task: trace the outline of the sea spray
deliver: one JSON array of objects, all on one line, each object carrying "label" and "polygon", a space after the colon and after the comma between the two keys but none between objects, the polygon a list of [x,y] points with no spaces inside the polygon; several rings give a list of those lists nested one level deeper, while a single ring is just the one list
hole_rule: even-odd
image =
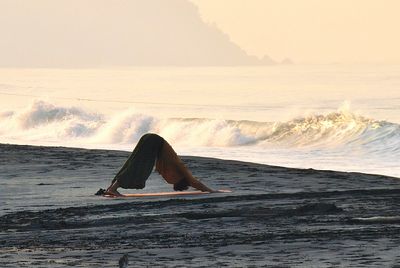
[{"label": "sea spray", "polygon": [[75,107],[60,107],[41,100],[35,100],[31,105],[18,111],[6,111],[1,114],[0,129],[1,136],[0,141],[4,143],[10,142],[25,143],[29,144],[33,142],[37,143],[51,141],[58,145],[62,145],[69,140],[74,139],[87,137],[94,134],[98,127],[103,124],[102,116],[94,113],[90,113]]},{"label": "sea spray", "polygon": [[86,143],[105,144],[133,144],[146,132],[156,132],[175,144],[185,146],[218,147],[257,146],[261,148],[337,148],[348,146],[363,148],[374,151],[383,151],[388,150],[396,152],[400,150],[400,125],[393,123],[371,119],[342,108],[337,111],[325,114],[313,114],[284,122],[261,122],[241,120],[232,120],[205,118],[163,118],[141,113],[133,108],[109,117],[74,107],[60,107],[44,101],[34,101],[31,105],[23,109],[15,111],[6,111],[1,113],[0,132],[0,142],[6,143],[8,139],[13,139],[23,143],[29,143],[33,139],[37,142],[51,140],[59,145],[63,145],[71,139],[78,143],[80,139]]},{"label": "sea spray", "polygon": [[115,115],[105,122],[98,127],[96,132],[91,139],[92,142],[113,144],[124,143],[133,143],[137,141],[144,133],[151,132],[154,128],[153,123],[154,125],[155,118],[151,116],[139,113],[133,109],[128,109],[121,113]]}]

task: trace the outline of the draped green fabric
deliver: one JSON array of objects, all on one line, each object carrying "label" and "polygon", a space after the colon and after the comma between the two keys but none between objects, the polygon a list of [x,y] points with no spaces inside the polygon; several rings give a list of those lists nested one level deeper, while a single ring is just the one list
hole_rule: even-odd
[{"label": "draped green fabric", "polygon": [[118,173],[116,175],[113,181],[117,180],[122,188],[129,189],[141,189],[145,187],[145,183],[152,171],[156,160],[161,150],[164,143],[164,139],[156,134],[149,133],[142,136],[132,153]]}]

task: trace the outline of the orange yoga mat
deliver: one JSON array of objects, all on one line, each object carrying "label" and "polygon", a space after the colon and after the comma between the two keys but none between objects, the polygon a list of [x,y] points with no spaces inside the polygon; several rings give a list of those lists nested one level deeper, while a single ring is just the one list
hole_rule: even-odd
[{"label": "orange yoga mat", "polygon": [[[104,195],[104,197],[115,198],[119,198],[138,197],[148,197],[167,196],[172,196],[191,195],[200,195],[211,194],[210,192],[192,191],[181,191],[183,192],[178,191],[176,192],[166,192],[146,193],[139,193],[129,194],[125,194],[122,196],[117,196],[119,197],[108,195]],[[232,191],[228,190],[218,190],[217,194],[218,193],[229,193]]]}]

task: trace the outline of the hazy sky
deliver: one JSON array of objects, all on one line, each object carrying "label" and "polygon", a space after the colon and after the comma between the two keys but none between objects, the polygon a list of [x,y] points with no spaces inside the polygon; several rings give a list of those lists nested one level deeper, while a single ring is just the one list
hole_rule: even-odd
[{"label": "hazy sky", "polygon": [[218,27],[230,36],[232,41],[236,43],[250,54],[261,57],[265,53],[277,60],[287,57],[291,58],[296,62],[320,62],[324,63],[337,62],[400,62],[400,0],[394,0],[190,0],[198,6],[204,19],[209,22],[215,22]]},{"label": "hazy sky", "polygon": [[0,66],[26,66],[58,66],[169,65],[189,66],[204,65],[241,65],[270,64],[270,59],[257,60],[265,55],[279,61],[287,57],[298,63],[324,63],[393,62],[400,63],[400,15],[400,0],[33,0],[0,0]]}]

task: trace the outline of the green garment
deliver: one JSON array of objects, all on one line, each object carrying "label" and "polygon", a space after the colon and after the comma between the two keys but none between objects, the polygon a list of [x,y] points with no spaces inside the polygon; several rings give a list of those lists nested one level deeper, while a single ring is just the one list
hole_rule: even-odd
[{"label": "green garment", "polygon": [[122,188],[129,189],[141,189],[145,187],[145,183],[152,171],[163,145],[165,141],[163,138],[156,134],[149,133],[142,136],[135,148],[128,159],[120,170],[116,175],[113,181],[117,180]]}]

